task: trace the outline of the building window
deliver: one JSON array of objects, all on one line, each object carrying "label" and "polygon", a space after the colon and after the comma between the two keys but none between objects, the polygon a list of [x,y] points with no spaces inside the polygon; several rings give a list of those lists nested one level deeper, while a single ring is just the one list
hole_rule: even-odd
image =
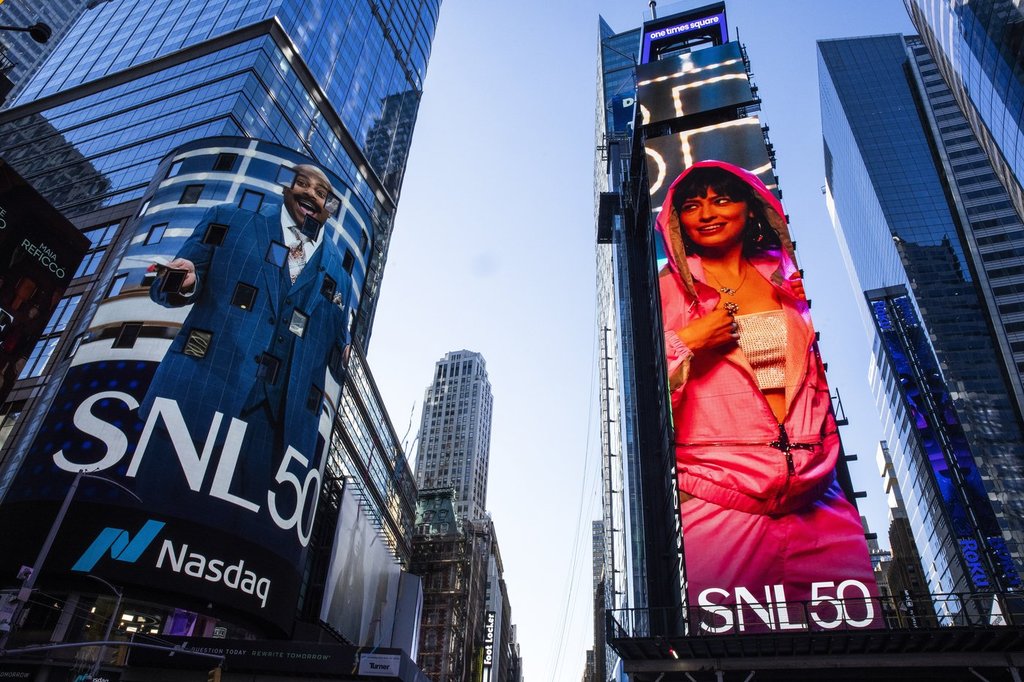
[{"label": "building window", "polygon": [[72,295],[60,300],[54,310],[38,341],[30,353],[26,363],[19,375],[19,379],[33,378],[42,375],[60,339],[61,334],[67,327],[81,299],[81,295]]},{"label": "building window", "polygon": [[204,186],[205,185],[187,185],[183,191],[178,204],[197,204],[201,196]]},{"label": "building window", "polygon": [[168,223],[163,223],[154,225],[150,228],[144,241],[145,246],[159,243],[162,239],[168,226]]},{"label": "building window", "polygon": [[131,322],[127,322],[122,325],[115,338],[112,347],[121,349],[128,348],[133,348],[141,332],[143,326],[142,323]]},{"label": "building window", "polygon": [[4,448],[24,408],[25,401],[14,401],[0,405],[0,451]]},{"label": "building window", "polygon": [[235,162],[239,155],[232,153],[220,153],[216,158],[213,167],[213,171],[223,171],[228,172],[233,170]]},{"label": "building window", "polygon": [[121,292],[128,278],[128,273],[120,273],[115,276],[107,292],[106,298],[111,298],[119,295]]},{"label": "building window", "polygon": [[354,257],[352,253],[346,249],[345,255],[343,259],[343,268],[347,273],[351,274],[354,264]]},{"label": "building window", "polygon": [[239,208],[255,212],[259,211],[265,195],[262,193],[251,190],[244,190],[241,198],[239,202]]},{"label": "building window", "polygon": [[180,173],[183,162],[181,159],[172,163],[170,167],[166,177],[169,178],[177,176]]},{"label": "building window", "polygon": [[75,273],[75,278],[94,274],[98,270],[104,254],[107,248],[116,236],[120,223],[113,222],[108,224],[88,228],[82,232],[90,241],[89,249]]},{"label": "building window", "polygon": [[59,336],[41,339],[32,350],[22,371],[18,378],[23,379],[38,377],[42,374],[59,340]]}]

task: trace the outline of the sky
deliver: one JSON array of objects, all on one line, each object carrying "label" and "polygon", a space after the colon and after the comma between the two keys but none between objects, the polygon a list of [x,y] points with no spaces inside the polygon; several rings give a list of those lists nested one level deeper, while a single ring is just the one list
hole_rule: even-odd
[{"label": "sky", "polygon": [[[443,0],[367,358],[398,434],[412,442],[419,425],[419,407],[436,363],[447,351],[469,349],[485,356],[494,397],[487,506],[494,520],[528,682],[581,680],[586,650],[592,646],[590,521],[600,518],[595,292],[594,155],[599,14],[618,32],[640,26],[649,5],[643,0]],[[777,173],[802,265],[832,389],[839,389],[850,425],[841,430],[847,453],[859,455],[851,466],[855,486],[870,495],[860,506],[884,545],[888,523],[875,456],[881,432],[867,383],[870,348],[856,305],[864,305],[849,285],[825,206],[815,39],[914,32],[900,0],[726,0],[730,31],[746,45],[777,160]],[[659,3],[659,16],[706,2]]]}]

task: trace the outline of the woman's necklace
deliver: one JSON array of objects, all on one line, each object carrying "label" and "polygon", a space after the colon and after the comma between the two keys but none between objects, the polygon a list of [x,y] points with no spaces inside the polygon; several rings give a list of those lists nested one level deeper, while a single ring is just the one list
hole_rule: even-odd
[{"label": "woman's necklace", "polygon": [[[732,297],[740,290],[745,283],[750,266],[745,260],[745,264],[739,284],[735,287],[725,287],[721,282],[711,271],[705,268],[704,271],[714,282],[718,290],[722,293]],[[739,310],[739,305],[733,301],[727,301],[722,305],[729,315],[735,317]]]},{"label": "woman's necklace", "polygon": [[743,269],[743,272],[739,283],[735,288],[722,285],[721,281],[710,270],[705,268],[704,272],[710,277],[711,277],[718,290],[722,293],[733,297],[742,287],[746,281],[749,265]]}]

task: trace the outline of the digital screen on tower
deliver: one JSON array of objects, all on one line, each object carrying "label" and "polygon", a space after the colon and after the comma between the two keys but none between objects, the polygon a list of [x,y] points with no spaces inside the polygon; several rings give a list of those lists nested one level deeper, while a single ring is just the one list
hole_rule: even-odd
[{"label": "digital screen on tower", "polygon": [[330,171],[287,148],[246,138],[208,138],[181,146],[164,159],[138,216],[127,228],[134,235],[109,278],[112,283],[89,323],[88,331],[0,509],[5,531],[0,571],[30,563],[75,473],[81,470],[110,480],[83,479],[47,563],[48,575],[71,583],[87,573],[132,588],[132,595],[159,594],[162,601],[203,609],[211,606],[270,629],[287,630],[295,611],[301,575],[309,549],[354,315],[365,275],[371,219],[355,193]]},{"label": "digital screen on tower", "polygon": [[725,8],[724,3],[715,3],[684,13],[680,13],[647,22],[644,26],[641,50],[641,65],[661,59],[666,55],[674,53],[685,46],[693,45],[698,46],[709,43],[719,45],[729,42]]},{"label": "digital screen on tower", "polygon": [[646,125],[729,107],[746,106],[755,101],[739,43],[732,43],[669,57],[662,60],[639,65],[636,70],[637,94],[642,124]]},{"label": "digital screen on tower", "polygon": [[41,335],[59,331],[68,323],[67,317],[75,306],[67,304],[61,305],[62,298],[89,246],[88,240],[5,162],[0,158],[0,403],[4,400],[32,357],[36,365],[45,364],[56,344],[56,339],[38,344]]},{"label": "digital screen on tower", "polygon": [[695,635],[866,629],[884,627],[872,565],[859,514],[837,483],[840,441],[808,304],[760,125],[756,118],[742,118],[645,141],[655,239],[660,244],[659,287],[667,377],[658,378],[670,394],[688,632]]}]

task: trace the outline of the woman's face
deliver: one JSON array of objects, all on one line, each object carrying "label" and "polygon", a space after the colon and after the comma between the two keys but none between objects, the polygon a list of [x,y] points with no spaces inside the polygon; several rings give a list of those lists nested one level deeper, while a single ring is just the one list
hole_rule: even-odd
[{"label": "woman's face", "polygon": [[720,250],[741,245],[743,232],[746,226],[750,211],[745,201],[735,200],[724,194],[720,194],[712,188],[708,188],[704,197],[688,197],[678,208],[680,223],[687,237],[699,247],[703,249]]}]

